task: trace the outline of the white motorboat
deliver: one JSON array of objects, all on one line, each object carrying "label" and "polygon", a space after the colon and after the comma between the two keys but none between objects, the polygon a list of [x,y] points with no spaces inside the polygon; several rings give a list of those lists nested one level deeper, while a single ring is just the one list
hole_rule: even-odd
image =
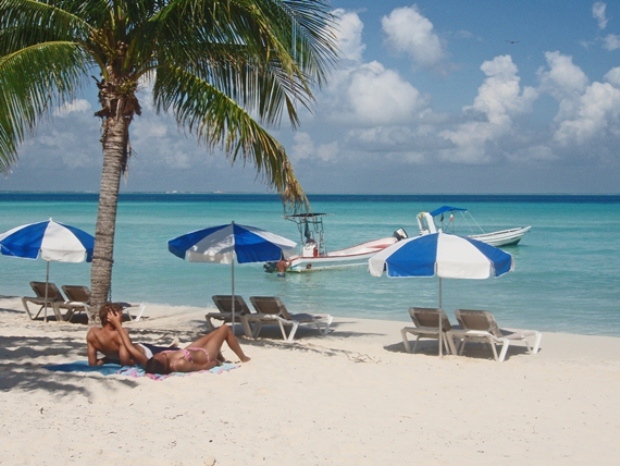
[{"label": "white motorboat", "polygon": [[[392,236],[386,237],[365,242],[349,247],[332,251],[328,251],[325,244],[323,222],[324,213],[299,213],[284,216],[286,219],[296,223],[301,237],[301,246],[298,254],[287,258],[289,265],[286,271],[299,273],[330,269],[360,266],[367,266],[369,258],[383,249],[407,237],[407,233],[402,229],[395,231]],[[274,272],[276,268],[276,262],[269,262],[263,265],[266,272]]]},{"label": "white motorboat", "polygon": [[517,245],[525,234],[530,231],[531,226],[511,228],[487,233],[480,226],[466,209],[462,208],[446,206],[443,206],[431,212],[420,212],[417,217],[418,224],[421,235],[433,233],[440,231],[467,236],[497,247],[506,246],[513,246]]}]

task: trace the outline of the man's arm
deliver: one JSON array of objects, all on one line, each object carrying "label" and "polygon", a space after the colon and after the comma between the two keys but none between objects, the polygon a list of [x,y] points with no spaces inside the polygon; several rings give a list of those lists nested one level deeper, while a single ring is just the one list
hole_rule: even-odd
[{"label": "man's arm", "polygon": [[[124,347],[128,353],[129,357],[140,364],[145,365],[148,359],[142,352],[137,349],[130,339],[129,335],[122,326],[120,313],[116,314],[109,313],[108,316],[108,320],[114,327],[117,331],[120,337]],[[123,364],[128,364],[123,359],[123,352],[120,350],[121,362]]]}]

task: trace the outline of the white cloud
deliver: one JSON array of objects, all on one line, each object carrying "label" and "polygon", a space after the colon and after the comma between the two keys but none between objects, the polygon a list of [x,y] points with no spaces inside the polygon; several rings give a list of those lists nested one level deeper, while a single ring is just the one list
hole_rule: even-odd
[{"label": "white cloud", "polygon": [[613,51],[619,49],[620,49],[620,35],[608,34],[603,40],[603,48],[609,51]]},{"label": "white cloud", "polygon": [[592,14],[593,18],[597,20],[598,26],[601,29],[605,29],[608,21],[606,17],[606,4],[603,2],[595,2],[592,7]]},{"label": "white cloud", "polygon": [[319,158],[324,161],[334,160],[338,155],[340,149],[338,141],[333,142],[319,145],[316,152]]},{"label": "white cloud", "polygon": [[547,92],[557,99],[559,103],[559,109],[554,119],[556,126],[552,141],[566,147],[576,147],[593,142],[596,138],[619,137],[620,93],[620,68],[613,68],[605,75],[606,83],[596,82],[590,84],[584,72],[577,66],[573,64],[570,56],[562,55],[558,52],[548,52],[545,54],[549,71],[538,71],[541,79],[541,89]]},{"label": "white cloud", "polygon": [[509,55],[496,57],[493,61],[484,62],[481,69],[487,77],[479,89],[472,108],[474,110],[486,114],[490,123],[501,123],[503,118],[525,113],[531,111],[531,105],[537,97],[537,93],[532,87],[526,87],[521,91],[517,68]]},{"label": "white cloud", "polygon": [[293,137],[294,143],[289,155],[293,164],[301,160],[309,160],[315,158],[317,158],[323,161],[329,161],[334,159],[338,156],[340,148],[337,141],[316,145],[315,144],[310,134],[303,132],[296,132]]},{"label": "white cloud", "polygon": [[370,145],[368,144],[394,147],[400,145],[405,144],[410,142],[412,132],[410,128],[402,126],[373,126],[373,127],[356,130],[350,132],[348,136],[352,139],[358,140],[361,145]]},{"label": "white cloud", "polygon": [[[339,61],[339,66],[330,77],[329,87],[319,95],[318,109],[325,115],[324,119],[338,125],[384,125],[411,122],[427,103],[418,90],[393,70],[387,69],[377,61],[364,64],[362,55],[365,48],[362,39],[362,33],[364,26],[357,13],[335,10],[338,23],[336,27],[339,45],[343,59]],[[315,118],[322,119],[319,114]]]},{"label": "white cloud", "polygon": [[538,69],[538,75],[540,82],[540,90],[549,94],[555,98],[559,103],[559,110],[555,118],[556,121],[560,121],[574,114],[578,99],[585,91],[589,84],[589,80],[581,68],[573,64],[571,56],[563,55],[557,51],[545,53],[548,69]]},{"label": "white cloud", "polygon": [[594,139],[609,134],[617,138],[620,134],[620,89],[608,83],[596,82],[589,86],[585,93],[574,103],[572,115],[563,115],[563,119],[559,123],[558,128],[554,135],[554,139],[562,145],[577,144],[585,144]]},{"label": "white cloud", "polygon": [[361,62],[363,53],[365,49],[361,36],[363,28],[363,24],[359,17],[356,13],[346,12],[341,9],[336,9],[334,13],[337,23],[335,27],[334,33],[336,37],[340,60],[357,62]]},{"label": "white cloud", "polygon": [[440,39],[434,31],[433,23],[420,13],[416,5],[409,7],[396,8],[388,16],[384,16],[381,21],[387,44],[396,51],[408,54],[416,64],[426,67],[431,67],[441,62],[445,55]]},{"label": "white cloud", "polygon": [[565,147],[569,146],[576,147],[594,142],[596,138],[611,137],[617,138],[620,134],[620,67],[612,68],[605,76],[606,83],[596,82],[590,84],[586,75],[580,68],[572,63],[572,57],[563,55],[556,51],[545,54],[549,70],[539,70],[539,76],[541,80],[541,90],[547,92],[557,99],[559,103],[559,109],[554,119],[557,127],[553,135],[553,141]]},{"label": "white cloud", "polygon": [[74,113],[84,113],[90,111],[92,108],[91,104],[86,100],[82,99],[77,99],[70,102],[65,103],[54,111],[54,116],[62,117],[66,117]]},{"label": "white cloud", "polygon": [[387,124],[401,122],[412,119],[416,110],[420,108],[423,104],[419,91],[406,81],[401,78],[395,71],[387,69],[377,61],[362,66],[352,74],[350,83],[347,90],[348,104],[355,120],[362,124]]},{"label": "white cloud", "polygon": [[362,40],[363,24],[359,17],[356,13],[346,12],[342,9],[338,9],[334,11],[336,22],[334,26],[334,33],[337,39],[338,55],[339,58],[336,69],[331,72],[326,88],[322,92],[317,94],[319,99],[326,99],[328,102],[338,98],[347,82],[352,71],[359,67],[363,59],[363,54],[365,47]]},{"label": "white cloud", "polygon": [[620,87],[620,67],[616,67],[607,72],[604,77],[606,81],[607,81],[616,87]]},{"label": "white cloud", "polygon": [[173,121],[167,115],[157,115],[153,113],[148,113],[136,118],[132,121],[130,128],[130,134],[132,146],[137,150],[140,148],[149,148],[149,153],[153,156],[160,153],[162,147],[168,147],[176,141],[184,138],[174,127]]},{"label": "white cloud", "polygon": [[530,87],[521,88],[517,68],[509,55],[497,57],[491,61],[484,62],[481,69],[487,77],[479,89],[473,105],[464,108],[464,115],[469,121],[462,123],[454,130],[444,130],[440,134],[443,138],[452,143],[453,148],[440,150],[441,157],[448,160],[470,163],[484,162],[490,160],[490,155],[487,151],[487,144],[496,142],[511,131],[513,118],[531,111],[533,102],[537,99],[538,95],[537,91]]},{"label": "white cloud", "polygon": [[307,133],[303,132],[296,132],[293,137],[294,141],[294,144],[290,152],[290,157],[293,162],[300,160],[311,158],[315,151],[314,143],[311,136]]},{"label": "white cloud", "polygon": [[92,114],[90,104],[84,100],[75,100],[54,111],[54,118],[40,123],[34,136],[26,141],[20,151],[20,165],[31,170],[30,164],[34,164],[38,170],[47,170],[51,173],[60,170],[88,170],[100,168],[102,148],[100,141],[101,120]]},{"label": "white cloud", "polygon": [[542,89],[549,92],[559,99],[569,96],[581,95],[585,90],[589,81],[584,72],[577,66],[573,64],[571,56],[563,55],[558,51],[553,52],[546,52],[545,56],[549,70],[547,71],[540,69],[538,73]]},{"label": "white cloud", "polygon": [[359,159],[362,154],[366,154],[370,160],[378,158],[396,160],[400,163],[419,164],[428,160],[429,151],[434,153],[438,143],[435,133],[437,127],[433,125],[391,125],[389,126],[374,126],[366,128],[356,128],[348,131],[343,146],[350,149],[352,157]]},{"label": "white cloud", "polygon": [[[172,117],[166,114],[157,115],[153,112],[145,112],[140,116],[135,118],[130,127],[131,144],[135,152],[135,161],[129,164],[147,163],[152,167],[162,167],[173,170],[185,170],[199,167],[205,164],[205,160],[208,160],[208,151],[204,146],[200,146],[196,137],[190,134],[186,136],[178,129]],[[145,94],[142,100],[147,101],[149,100]]]},{"label": "white cloud", "polygon": [[515,161],[523,162],[530,161],[551,161],[558,160],[559,156],[554,152],[552,148],[547,145],[534,145],[518,149],[513,153],[509,155],[509,158]]}]

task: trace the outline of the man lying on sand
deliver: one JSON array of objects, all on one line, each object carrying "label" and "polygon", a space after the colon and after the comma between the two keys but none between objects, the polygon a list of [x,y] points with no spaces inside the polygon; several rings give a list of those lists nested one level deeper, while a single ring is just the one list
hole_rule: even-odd
[{"label": "man lying on sand", "polygon": [[[87,334],[87,343],[88,363],[92,366],[99,366],[107,362],[117,362],[123,365],[133,365],[144,362],[157,353],[165,350],[178,349],[175,347],[162,347],[144,343],[142,344],[132,344],[141,356],[137,358],[130,353],[122,343],[121,334],[126,335],[128,340],[129,337],[126,331],[122,326],[122,305],[115,303],[106,303],[101,308],[99,312],[102,327],[92,327]],[[106,357],[98,358],[98,352],[102,353]],[[111,321],[116,320],[116,325]]]},{"label": "man lying on sand", "polygon": [[167,374],[171,372],[188,372],[206,370],[222,364],[224,359],[220,351],[225,341],[229,347],[242,362],[247,362],[251,359],[245,355],[236,337],[228,326],[223,325],[184,348],[164,350],[147,358],[137,345],[132,343],[127,333],[122,327],[122,319],[117,313],[108,315],[108,322],[117,330],[125,349],[133,359],[144,366],[147,373]]}]

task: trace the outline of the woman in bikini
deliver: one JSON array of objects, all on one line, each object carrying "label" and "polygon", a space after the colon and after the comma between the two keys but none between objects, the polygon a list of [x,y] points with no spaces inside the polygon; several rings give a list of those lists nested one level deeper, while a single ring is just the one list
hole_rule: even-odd
[{"label": "woman in bikini", "polygon": [[[149,360],[139,351],[129,339],[125,332],[119,332],[124,345],[135,360],[144,365],[147,373],[167,374],[171,372],[187,372],[207,370],[219,365],[224,361],[221,351],[224,341],[242,362],[247,362],[251,359],[245,355],[237,339],[228,326],[223,325],[197,340],[186,347],[176,350],[167,350],[154,355]],[[112,325],[121,324],[117,315],[109,319]]]}]

